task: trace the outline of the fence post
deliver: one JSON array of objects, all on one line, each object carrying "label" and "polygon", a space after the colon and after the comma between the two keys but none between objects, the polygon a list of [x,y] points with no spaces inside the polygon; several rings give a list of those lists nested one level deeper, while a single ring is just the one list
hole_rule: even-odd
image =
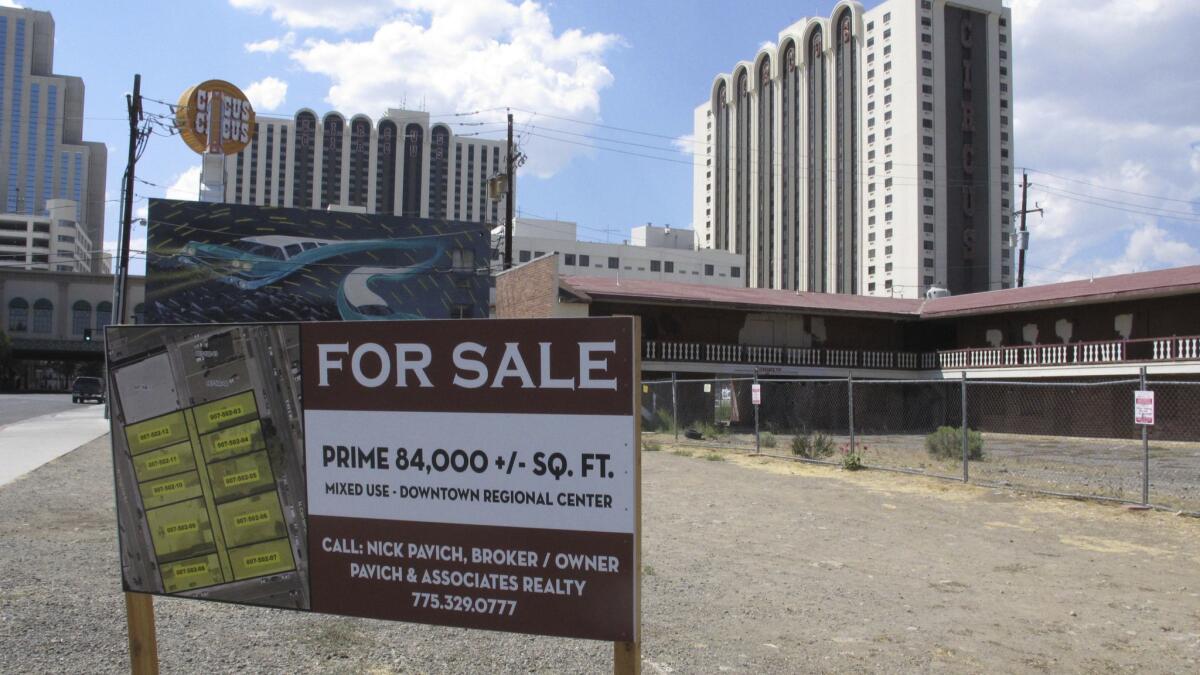
[{"label": "fence post", "polygon": [[964,369],[961,374],[961,408],[962,442],[963,482],[965,483],[969,482],[969,434],[967,408],[968,403],[967,392],[967,375]]},{"label": "fence post", "polygon": [[856,443],[854,421],[854,406],[853,383],[853,375],[851,370],[847,377],[848,391],[848,413],[849,435],[849,452],[854,455]]},{"label": "fence post", "polygon": [[[755,426],[755,442],[756,446],[755,450],[755,454],[760,454],[761,452],[759,432],[759,405],[755,404],[754,406]],[[759,385],[758,372],[757,366],[754,370],[754,384]]]},{"label": "fence post", "polygon": [[677,375],[673,370],[672,375],[672,424],[674,432],[674,437],[675,441],[678,441],[679,432],[678,428],[677,403]]},{"label": "fence post", "polygon": [[[1148,425],[1142,423],[1141,430],[1143,449],[1143,474],[1142,497],[1142,505],[1149,506],[1149,482],[1150,460],[1148,441]],[[1147,390],[1147,370],[1145,366],[1140,367],[1140,387],[1143,391]]]}]

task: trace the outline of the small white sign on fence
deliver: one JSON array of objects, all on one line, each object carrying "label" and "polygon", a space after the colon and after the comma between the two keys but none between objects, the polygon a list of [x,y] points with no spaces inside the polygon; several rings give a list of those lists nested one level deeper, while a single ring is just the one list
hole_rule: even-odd
[{"label": "small white sign on fence", "polygon": [[1135,391],[1134,408],[1135,424],[1154,425],[1155,410],[1154,397],[1154,391],[1149,391],[1140,390]]},{"label": "small white sign on fence", "polygon": [[758,383],[753,383],[752,386],[752,401],[753,405],[761,405],[761,385]]}]

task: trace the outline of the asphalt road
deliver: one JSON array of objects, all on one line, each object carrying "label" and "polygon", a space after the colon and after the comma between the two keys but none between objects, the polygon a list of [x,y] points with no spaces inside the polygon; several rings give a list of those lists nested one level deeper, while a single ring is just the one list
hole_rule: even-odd
[{"label": "asphalt road", "polygon": [[72,404],[70,394],[0,394],[0,427],[31,418],[49,414],[97,404],[93,403],[83,404]]}]

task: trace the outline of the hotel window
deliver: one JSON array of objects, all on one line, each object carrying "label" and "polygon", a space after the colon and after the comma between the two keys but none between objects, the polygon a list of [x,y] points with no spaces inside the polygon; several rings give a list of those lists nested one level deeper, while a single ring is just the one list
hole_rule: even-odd
[{"label": "hotel window", "polygon": [[590,266],[590,256],[586,254],[579,254],[579,266],[586,267]]},{"label": "hotel window", "polygon": [[[736,266],[732,266],[730,272],[730,276],[733,278],[740,278],[740,267]],[[709,268],[712,266],[707,266],[705,267]],[[706,268],[706,273],[708,272]]]},{"label": "hotel window", "polygon": [[665,261],[664,266],[664,271],[667,273],[674,273],[674,261]]},{"label": "hotel window", "polygon": [[[714,266],[711,264],[704,264],[704,274],[707,276],[714,276]],[[732,275],[732,268],[731,273]]]},{"label": "hotel window", "polygon": [[886,262],[884,268],[885,273],[889,273],[893,271],[893,263],[891,262]]},{"label": "hotel window", "polygon": [[657,260],[650,260],[650,271],[655,272],[661,272],[661,261]]},{"label": "hotel window", "polygon": [[931,205],[924,205],[923,208],[923,215],[934,215],[934,207]]},{"label": "hotel window", "polygon": [[564,261],[565,265],[572,266],[576,266],[576,254],[568,253],[564,255]]},{"label": "hotel window", "polygon": [[617,257],[608,257],[607,264],[609,269],[618,269],[620,265],[619,258]]},{"label": "hotel window", "polygon": [[923,243],[923,250],[934,250],[934,242],[926,239]]},{"label": "hotel window", "polygon": [[518,261],[521,263],[529,262],[531,258],[531,252],[527,250],[520,250],[518,256]]},{"label": "hotel window", "polygon": [[931,222],[924,222],[923,225],[924,232],[932,234],[934,231],[934,224]]},{"label": "hotel window", "polygon": [[893,251],[893,246],[889,245],[884,247],[884,254],[887,255],[892,255]]}]

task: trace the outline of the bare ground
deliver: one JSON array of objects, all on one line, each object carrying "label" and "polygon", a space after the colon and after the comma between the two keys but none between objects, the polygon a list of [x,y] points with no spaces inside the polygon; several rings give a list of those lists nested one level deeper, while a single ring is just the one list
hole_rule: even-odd
[{"label": "bare ground", "polygon": [[[670,446],[644,455],[644,668],[646,672],[1195,672],[1200,663],[1200,521],[1159,512],[1132,512],[1116,506],[1037,497],[884,472],[859,472]],[[0,489],[0,671],[119,671],[126,668],[107,439],[102,438]],[[602,672],[611,669],[607,644],[457,630],[160,598],[155,601],[162,661],[165,672]]]},{"label": "bare ground", "polygon": [[[970,461],[970,476],[979,483],[1138,502],[1142,499],[1143,447],[1140,439],[1083,438],[1013,434],[983,433],[985,459]],[[1165,508],[1200,514],[1200,442],[1156,441],[1150,442],[1150,503]],[[961,459],[932,459],[925,448],[925,435],[901,434],[861,434],[856,437],[857,447],[865,448],[864,461],[872,466],[953,478],[962,477]],[[698,447],[750,451],[756,446],[753,433],[732,433],[692,444]],[[778,434],[775,448],[761,447],[764,454],[790,455],[792,435]],[[646,438],[672,444],[673,434],[653,433]],[[848,445],[849,439],[845,436],[832,436],[837,446]]]}]

